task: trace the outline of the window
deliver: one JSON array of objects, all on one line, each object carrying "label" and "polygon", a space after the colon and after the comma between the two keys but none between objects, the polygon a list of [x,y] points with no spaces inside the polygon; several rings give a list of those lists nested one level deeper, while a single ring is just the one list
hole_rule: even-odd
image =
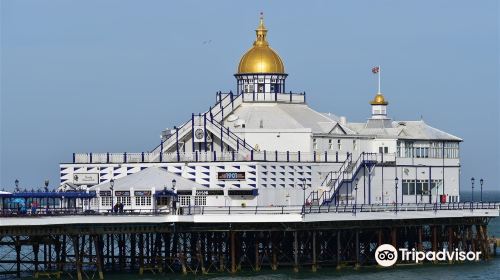
[{"label": "window", "polygon": [[101,197],[101,205],[104,206],[111,206],[112,202],[112,197]]},{"label": "window", "polygon": [[338,150],[341,150],[342,146],[341,145],[341,140],[339,139],[337,140]]},{"label": "window", "polygon": [[427,195],[429,190],[428,183],[430,181],[426,180],[417,180],[416,189],[416,194],[419,195]]},{"label": "window", "polygon": [[157,205],[159,206],[163,206],[168,205],[168,197],[160,197],[159,196]]},{"label": "window", "polygon": [[329,150],[334,150],[333,140],[331,139],[328,140]]},{"label": "window", "polygon": [[99,197],[94,197],[96,198],[92,198],[90,202],[90,205],[93,207],[98,207],[99,205]]},{"label": "window", "polygon": [[388,147],[384,147],[384,153],[386,153],[387,155],[388,151]]},{"label": "window", "polygon": [[117,203],[122,203],[126,206],[130,206],[131,204],[131,200],[130,196],[118,196],[117,199]]},{"label": "window", "polygon": [[382,154],[383,152],[383,147],[379,147],[379,153]]},{"label": "window", "polygon": [[429,156],[429,147],[422,146],[419,146],[415,147],[415,157],[418,158],[428,158]]},{"label": "window", "polygon": [[402,191],[403,195],[414,195],[415,193],[415,180],[402,180]]},{"label": "window", "polygon": [[185,195],[179,195],[178,197],[180,206],[188,206],[192,203],[190,203],[191,199],[191,196]]},{"label": "window", "polygon": [[313,140],[313,149],[316,150],[318,149],[317,140],[315,137]]},{"label": "window", "polygon": [[206,196],[204,195],[202,196],[195,196],[195,206],[205,206],[206,204]]},{"label": "window", "polygon": [[431,180],[431,192],[436,193],[436,191],[439,191],[439,189],[442,185],[442,180],[440,179],[438,180]]},{"label": "window", "polygon": [[459,156],[459,143],[455,142],[446,142],[444,145],[444,157],[447,158],[458,158]]},{"label": "window", "polygon": [[405,152],[404,156],[408,158],[414,157],[413,156],[413,147],[414,143],[412,142],[407,142],[409,141],[405,142]]},{"label": "window", "polygon": [[150,196],[142,196],[140,197],[135,197],[135,205],[138,206],[147,206],[151,205],[151,201],[152,201]]}]

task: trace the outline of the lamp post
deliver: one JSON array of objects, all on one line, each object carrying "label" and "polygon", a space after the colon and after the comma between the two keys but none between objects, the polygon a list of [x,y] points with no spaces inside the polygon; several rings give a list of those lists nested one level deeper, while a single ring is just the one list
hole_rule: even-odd
[{"label": "lamp post", "polygon": [[480,181],[480,202],[483,202],[482,197],[482,193],[484,180],[481,178]]},{"label": "lamp post", "polygon": [[472,187],[471,200],[472,204],[474,201],[474,188],[475,178],[473,177],[472,176],[471,181]]},{"label": "lamp post", "polygon": [[307,187],[305,181],[306,181],[305,178],[301,178],[300,180],[302,181],[303,199],[303,211],[305,214],[306,198],[306,192],[305,192]]},{"label": "lamp post", "polygon": [[111,198],[111,213],[113,213],[114,199],[114,185],[115,181],[113,177],[110,181]]},{"label": "lamp post", "polygon": [[44,182],[45,188],[45,192],[48,192],[49,181],[47,178]]},{"label": "lamp post", "polygon": [[174,179],[173,178],[171,182],[172,186],[172,191],[174,194],[172,197],[172,201],[173,211],[174,214],[177,214],[177,198],[175,194],[176,183],[176,180]]},{"label": "lamp post", "polygon": [[19,189],[19,180],[17,179],[15,180],[15,184],[16,188],[15,191],[17,192],[21,191]]},{"label": "lamp post", "polygon": [[357,194],[358,188],[359,178],[356,178],[355,183],[355,195],[354,206],[355,216],[357,212]]},{"label": "lamp post", "polygon": [[398,180],[399,180],[397,176],[395,179],[395,194],[396,198],[395,203],[396,208],[395,206],[395,210],[396,214],[398,210],[397,205],[398,207],[398,196],[397,192],[398,186]]}]

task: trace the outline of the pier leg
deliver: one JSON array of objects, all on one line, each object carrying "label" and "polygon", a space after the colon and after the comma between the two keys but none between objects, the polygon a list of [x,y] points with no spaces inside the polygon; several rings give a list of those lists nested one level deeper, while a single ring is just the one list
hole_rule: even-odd
[{"label": "pier leg", "polygon": [[133,269],[136,267],[136,234],[134,233],[132,233],[130,237],[130,268]]},{"label": "pier leg", "polygon": [[397,229],[393,227],[391,229],[391,242],[392,246],[394,246],[397,250]]},{"label": "pier leg", "polygon": [[35,272],[38,272],[39,268],[39,242],[37,239],[33,244],[34,262],[34,266]]},{"label": "pier leg", "polygon": [[79,236],[72,236],[73,246],[75,257],[75,262],[77,277],[78,280],[82,280],[83,279],[82,274],[82,269],[81,260]]},{"label": "pier leg", "polygon": [[382,229],[380,229],[377,231],[378,239],[378,243],[377,245],[379,246],[383,244],[382,238],[383,240],[383,234]]},{"label": "pier leg", "polygon": [[356,252],[355,253],[356,258],[355,269],[359,269],[360,265],[360,255],[359,238],[359,231],[360,230],[356,229],[355,236],[355,248]]},{"label": "pier leg", "polygon": [[20,238],[21,237],[17,236],[15,238],[15,242],[16,260],[16,274],[17,278],[20,278],[21,274],[21,249]]},{"label": "pier leg", "polygon": [[422,226],[419,226],[417,230],[418,238],[418,242],[417,246],[419,251],[423,251],[422,238]]},{"label": "pier leg", "polygon": [[298,232],[296,231],[294,231],[294,240],[293,244],[294,262],[294,267],[293,271],[296,272],[300,271],[299,270],[298,253],[299,248],[298,247]]},{"label": "pier leg", "polygon": [[216,233],[217,237],[218,241],[219,239],[218,246],[219,264],[219,271],[222,272],[225,270],[224,256],[225,256],[224,252],[223,251],[223,242],[224,242],[226,252],[227,252],[227,239],[224,241],[222,237],[223,233]]},{"label": "pier leg", "polygon": [[278,242],[276,239],[276,234],[275,232],[271,232],[271,237],[272,255],[272,261],[271,268],[273,271],[277,270],[277,260],[278,246]]},{"label": "pier leg", "polygon": [[254,244],[255,246],[255,271],[260,271],[260,267],[259,246],[258,236],[258,232],[255,232],[255,237],[254,235],[255,240]]},{"label": "pier leg", "polygon": [[316,231],[313,231],[312,236],[312,271],[315,272],[317,271],[317,264],[316,245]]},{"label": "pier leg", "polygon": [[336,268],[338,271],[341,267],[341,231],[337,231],[337,239],[336,254],[337,254],[336,258],[337,266],[336,264]]},{"label": "pier leg", "polygon": [[96,263],[98,275],[100,280],[103,280],[104,278],[103,271],[102,256],[101,247],[99,244],[99,237],[98,235],[94,235],[93,237],[93,241],[96,255]]},{"label": "pier leg", "polygon": [[139,274],[142,275],[144,271],[144,234],[140,232],[139,237],[138,245],[139,251]]},{"label": "pier leg", "polygon": [[236,251],[235,233],[236,232],[232,231],[230,233],[230,240],[231,244],[230,248],[231,252],[231,273],[235,273],[236,271]]}]

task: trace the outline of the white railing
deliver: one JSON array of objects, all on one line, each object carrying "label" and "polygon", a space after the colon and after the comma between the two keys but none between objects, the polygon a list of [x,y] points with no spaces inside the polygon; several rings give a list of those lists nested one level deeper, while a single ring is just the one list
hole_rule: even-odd
[{"label": "white railing", "polygon": [[347,158],[347,153],[342,153],[330,152],[318,153],[263,151],[253,151],[241,150],[236,152],[218,151],[188,153],[163,153],[161,157],[159,152],[129,153],[75,153],[73,163],[143,163],[174,162],[207,162],[230,161],[265,161],[288,162],[322,162],[335,163],[344,162]]}]

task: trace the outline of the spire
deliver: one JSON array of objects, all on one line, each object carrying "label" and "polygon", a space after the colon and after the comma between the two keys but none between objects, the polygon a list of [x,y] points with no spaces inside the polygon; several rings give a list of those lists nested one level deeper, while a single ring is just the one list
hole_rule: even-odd
[{"label": "spire", "polygon": [[256,41],[254,42],[254,46],[267,46],[269,45],[266,39],[267,31],[269,31],[265,28],[264,23],[264,19],[263,12],[261,12],[260,15],[260,19],[258,28],[254,31],[256,31]]}]

